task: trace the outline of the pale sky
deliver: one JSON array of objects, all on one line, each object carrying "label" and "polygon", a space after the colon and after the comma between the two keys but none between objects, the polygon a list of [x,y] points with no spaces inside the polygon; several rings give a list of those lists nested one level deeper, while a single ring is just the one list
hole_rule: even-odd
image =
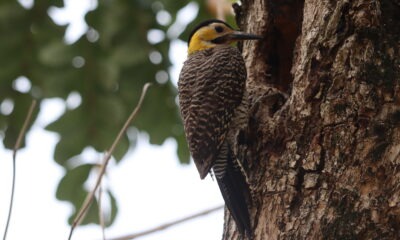
[{"label": "pale sky", "polygon": [[[137,145],[118,165],[112,163],[109,167],[107,173],[107,185],[115,195],[118,202],[119,212],[115,222],[106,232],[106,237],[115,237],[148,229],[192,214],[213,207],[224,204],[216,182],[212,181],[209,176],[206,180],[201,181],[194,165],[182,166],[179,162],[176,155],[176,143],[171,139],[167,140],[162,146],[151,146],[146,135],[142,133]],[[44,100],[41,106],[42,111],[27,137],[27,147],[19,151],[17,157],[17,174],[16,191],[13,214],[7,240],[36,239],[67,239],[69,231],[67,219],[73,208],[68,203],[57,201],[55,195],[57,185],[63,175],[63,169],[53,161],[53,150],[58,138],[57,134],[45,131],[43,127],[60,116],[64,109],[64,105],[61,99]],[[172,240],[189,239],[193,240],[220,239],[222,234],[223,220],[223,210],[202,217],[151,235],[139,239],[146,240]],[[87,28],[83,20],[83,14],[89,9],[96,6],[96,1],[91,0],[83,1],[68,0],[66,4],[66,9],[54,9],[50,11],[58,24],[71,23],[67,31],[66,42],[74,42]],[[8,208],[11,183],[11,174],[12,152],[0,146],[0,230],[3,235]],[[170,71],[175,83],[186,54],[186,45],[182,42],[175,42],[173,53],[169,56],[176,56],[171,60],[174,64]],[[101,239],[101,230],[97,225],[77,228],[72,239]],[[86,157],[101,158],[98,154],[91,150],[85,151]],[[28,8],[32,0],[20,0]],[[194,10],[189,8],[189,14],[193,15]],[[186,15],[180,19],[189,19]]]}]

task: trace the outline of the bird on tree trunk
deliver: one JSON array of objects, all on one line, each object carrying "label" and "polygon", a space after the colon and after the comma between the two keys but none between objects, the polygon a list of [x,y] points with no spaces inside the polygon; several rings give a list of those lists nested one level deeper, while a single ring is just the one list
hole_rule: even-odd
[{"label": "bird on tree trunk", "polygon": [[191,32],[188,43],[188,57],[184,64],[180,74],[178,83],[180,111],[183,120],[186,137],[192,157],[202,180],[212,169],[227,207],[235,222],[240,235],[252,238],[252,233],[248,207],[251,198],[247,178],[238,153],[238,141],[241,129],[246,126],[248,119],[248,112],[246,90],[246,80],[247,76],[245,63],[239,49],[231,44],[238,41],[262,39],[260,36],[237,31],[223,21],[217,20],[208,20],[201,23]]}]

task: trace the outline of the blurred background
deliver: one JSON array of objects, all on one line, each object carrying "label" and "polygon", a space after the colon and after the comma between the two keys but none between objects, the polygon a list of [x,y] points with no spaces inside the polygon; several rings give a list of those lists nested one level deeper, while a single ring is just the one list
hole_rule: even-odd
[{"label": "blurred background", "polygon": [[[223,204],[217,185],[210,177],[201,182],[195,167],[190,160],[177,105],[177,92],[176,85],[181,67],[186,57],[187,44],[186,40],[192,28],[203,20],[223,16],[234,26],[230,6],[233,2],[226,0],[199,0],[193,1],[161,0],[0,0],[0,137],[2,141],[0,148],[0,226],[2,232],[6,222],[12,178],[12,150],[33,98],[38,101],[27,135],[17,156],[17,180],[13,214],[7,239],[67,239],[71,222],[87,194],[93,187],[104,152],[110,147],[121,127],[137,103],[143,86],[147,82],[153,83],[147,94],[140,112],[115,150],[102,185],[103,190],[102,207],[107,225],[106,236],[111,238],[141,231]],[[140,239],[221,239],[224,213],[219,211]],[[74,233],[73,239],[102,239],[96,200],[81,225]]]}]

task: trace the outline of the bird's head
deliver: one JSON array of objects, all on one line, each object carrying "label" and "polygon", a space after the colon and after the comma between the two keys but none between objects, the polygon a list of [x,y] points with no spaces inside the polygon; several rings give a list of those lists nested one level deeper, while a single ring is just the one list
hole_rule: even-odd
[{"label": "bird's head", "polygon": [[188,53],[189,55],[195,52],[215,47],[219,45],[228,45],[234,42],[244,40],[253,40],[262,39],[262,37],[257,35],[250,34],[238,31],[236,31],[230,26],[226,23],[220,20],[212,19],[213,20],[208,20],[201,23],[192,31],[189,37],[188,46],[189,44]]}]

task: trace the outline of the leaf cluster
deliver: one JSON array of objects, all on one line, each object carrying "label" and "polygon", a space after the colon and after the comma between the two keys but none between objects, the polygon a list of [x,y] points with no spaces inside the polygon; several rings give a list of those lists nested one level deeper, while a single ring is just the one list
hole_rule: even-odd
[{"label": "leaf cluster", "polygon": [[[146,132],[152,144],[161,144],[170,136],[178,142],[177,154],[182,163],[188,163],[189,155],[179,114],[176,104],[177,89],[169,80],[168,70],[171,65],[169,57],[171,41],[176,40],[168,36],[167,32],[176,21],[178,11],[186,5],[188,1],[158,0],[121,0],[117,1],[99,0],[95,9],[88,12],[85,17],[89,30],[74,43],[66,43],[64,38],[67,26],[57,25],[49,15],[49,9],[64,7],[63,0],[34,0],[31,8],[24,8],[16,0],[5,0],[0,2],[0,69],[0,135],[6,148],[10,148],[14,145],[32,99],[37,99],[39,103],[45,99],[60,98],[66,101],[73,96],[78,97],[79,103],[72,107],[65,103],[65,111],[58,119],[46,126],[46,130],[59,134],[59,139],[54,150],[54,160],[65,169],[65,175],[59,183],[56,195],[58,199],[72,203],[76,211],[82,203],[88,191],[84,186],[96,165],[91,159],[85,159],[82,155],[83,150],[89,147],[101,153],[109,147],[131,111],[138,101],[142,87],[147,82],[153,82],[155,86],[151,88],[132,129],[131,134],[125,135],[115,150],[113,156],[116,161],[120,161],[135,144],[139,131]],[[111,209],[108,225],[112,223],[116,215],[117,207],[116,200],[108,190]],[[95,203],[83,224],[99,222]],[[203,1],[199,1],[200,11],[195,22],[206,17]],[[159,23],[156,16],[161,12],[170,16],[170,21]],[[17,81],[22,75],[29,86],[24,90],[19,89]],[[156,42],[149,39],[149,31],[157,31],[161,37]],[[34,120],[40,111],[40,107],[33,113]],[[184,38],[189,33],[187,29],[181,34]],[[156,57],[152,61],[151,54]]]}]

